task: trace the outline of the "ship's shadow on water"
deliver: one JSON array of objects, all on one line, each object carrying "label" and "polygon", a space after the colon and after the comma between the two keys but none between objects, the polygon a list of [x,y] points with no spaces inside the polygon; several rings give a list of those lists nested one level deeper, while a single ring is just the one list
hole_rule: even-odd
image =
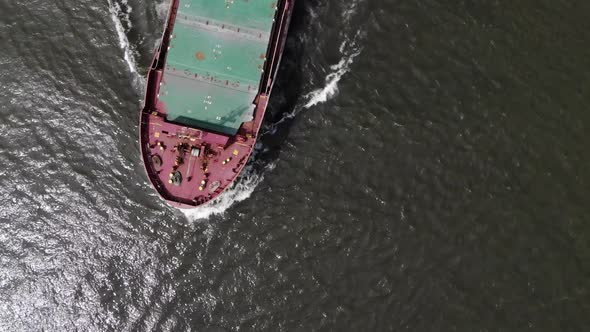
[{"label": "ship's shadow on water", "polygon": [[348,3],[332,6],[320,1],[296,1],[289,33],[274,88],[259,137],[260,146],[255,161],[264,164],[276,159],[291,131],[303,112],[311,111],[311,108],[328,101],[338,93],[338,81],[350,71],[350,66],[362,50],[362,41],[365,35],[363,24],[358,22],[367,18],[367,3],[363,0],[355,0]]},{"label": "ship's shadow on water", "polygon": [[297,109],[303,107],[302,100],[304,93],[305,74],[308,69],[304,64],[304,56],[306,33],[306,27],[311,19],[309,10],[307,10],[303,1],[297,1],[295,6],[280,66],[273,89],[267,110],[258,139],[260,143],[254,162],[256,168],[263,168],[277,158],[288,137],[295,120],[294,115]]}]

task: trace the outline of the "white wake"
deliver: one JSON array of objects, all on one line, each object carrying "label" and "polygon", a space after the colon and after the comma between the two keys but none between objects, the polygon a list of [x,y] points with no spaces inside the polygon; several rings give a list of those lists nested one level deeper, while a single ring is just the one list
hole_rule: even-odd
[{"label": "white wake", "polygon": [[[131,73],[138,82],[143,82],[143,78],[139,74],[137,68],[137,63],[135,58],[134,51],[128,39],[127,34],[132,27],[130,16],[133,8],[128,4],[128,0],[121,0],[121,3],[111,0],[107,0],[110,14],[116,29],[119,41],[119,45],[123,52],[124,59],[128,66]],[[127,10],[123,10],[121,4],[125,6]]]},{"label": "white wake", "polygon": [[155,9],[158,16],[163,22],[166,21],[170,7],[171,3],[171,0],[165,0],[163,1],[155,4]]},{"label": "white wake", "polygon": [[[354,60],[361,52],[361,50],[356,48],[353,43],[349,43],[346,39],[341,45],[339,49],[343,56],[338,63],[330,67],[330,73],[326,76],[324,87],[315,90],[309,93],[305,96],[307,101],[304,107],[309,108],[321,103],[324,103],[337,94],[338,90],[338,84],[344,75],[350,71],[350,67]],[[349,44],[353,44],[350,50],[349,48],[348,50]]]},{"label": "white wake", "polygon": [[292,112],[283,115],[281,119],[271,125],[263,134],[274,134],[281,124],[289,119],[295,118],[299,113],[305,109],[308,109],[318,104],[326,102],[337,94],[338,90],[338,84],[344,75],[348,73],[355,58],[361,53],[361,49],[356,46],[356,40],[360,33],[359,31],[353,40],[347,39],[340,44],[339,51],[342,55],[341,59],[337,64],[330,66],[330,72],[325,78],[325,83],[323,87],[312,91],[304,95],[306,101],[302,107],[300,104],[295,107]]},{"label": "white wake", "polygon": [[231,187],[226,190],[219,196],[213,200],[195,209],[180,209],[180,210],[190,222],[208,218],[213,215],[222,215],[234,204],[249,198],[256,188],[263,180],[265,171],[270,170],[274,168],[274,164],[270,164],[261,172],[254,171],[252,167],[247,165],[242,172],[238,179],[233,183]]}]

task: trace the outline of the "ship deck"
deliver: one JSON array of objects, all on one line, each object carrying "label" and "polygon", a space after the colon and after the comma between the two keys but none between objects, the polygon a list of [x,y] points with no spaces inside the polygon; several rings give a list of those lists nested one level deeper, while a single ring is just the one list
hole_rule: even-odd
[{"label": "ship deck", "polygon": [[167,120],[189,126],[196,127],[229,135],[235,135],[243,122],[252,121],[255,106],[253,103],[258,91],[276,8],[276,0],[180,0],[178,12],[166,61],[166,68],[159,94],[159,99],[164,105],[164,112]]}]

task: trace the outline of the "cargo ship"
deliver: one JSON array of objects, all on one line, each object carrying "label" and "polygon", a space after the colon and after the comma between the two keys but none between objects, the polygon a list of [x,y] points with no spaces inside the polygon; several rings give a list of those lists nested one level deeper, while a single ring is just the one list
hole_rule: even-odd
[{"label": "cargo ship", "polygon": [[179,208],[194,208],[213,200],[232,184],[245,166],[254,147],[268,103],[283,51],[295,0],[172,0],[164,31],[147,75],[145,96],[139,123],[141,155],[148,178],[160,196],[170,205]]}]

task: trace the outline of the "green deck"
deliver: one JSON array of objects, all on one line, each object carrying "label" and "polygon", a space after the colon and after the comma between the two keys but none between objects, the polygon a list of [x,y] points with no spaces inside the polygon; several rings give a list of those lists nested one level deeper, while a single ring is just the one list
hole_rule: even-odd
[{"label": "green deck", "polygon": [[183,15],[206,18],[239,26],[246,28],[251,28],[266,31],[270,31],[275,11],[277,0],[180,0],[179,12]]},{"label": "green deck", "polygon": [[212,130],[232,135],[236,133],[242,123],[252,119],[254,107],[253,102],[257,92],[270,36],[275,9],[276,0],[180,0],[179,10],[167,59],[167,67],[160,92],[160,100],[166,104],[168,120]]}]

